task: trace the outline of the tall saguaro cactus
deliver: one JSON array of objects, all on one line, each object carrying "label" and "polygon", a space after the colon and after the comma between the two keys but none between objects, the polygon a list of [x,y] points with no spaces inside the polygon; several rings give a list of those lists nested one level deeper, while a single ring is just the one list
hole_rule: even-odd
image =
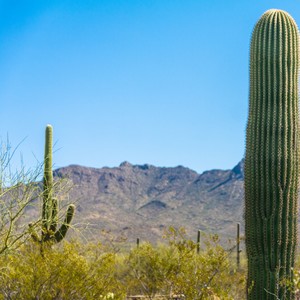
[{"label": "tall saguaro cactus", "polygon": [[[47,125],[46,130],[45,146],[44,165],[43,190],[42,218],[42,222],[41,226],[42,228],[41,237],[39,238],[37,234],[32,230],[32,236],[34,240],[42,244],[46,242],[51,242],[58,243],[65,237],[69,227],[75,211],[75,206],[72,204],[68,206],[66,215],[64,220],[62,224],[59,229],[57,229],[58,221],[58,202],[57,198],[53,197],[53,189],[54,185],[53,181],[52,162],[52,140],[53,130],[51,125]],[[28,226],[32,227],[32,223]]]},{"label": "tall saguaro cactus", "polygon": [[297,25],[289,14],[281,10],[272,9],[263,14],[254,29],[251,43],[250,66],[250,102],[247,129],[245,167],[245,218],[246,246],[248,262],[247,299],[255,300],[268,299],[294,299],[293,293],[288,289],[284,282],[292,280],[297,236],[296,228],[297,224],[297,200],[299,165],[299,146],[298,92],[299,46],[299,38]]}]

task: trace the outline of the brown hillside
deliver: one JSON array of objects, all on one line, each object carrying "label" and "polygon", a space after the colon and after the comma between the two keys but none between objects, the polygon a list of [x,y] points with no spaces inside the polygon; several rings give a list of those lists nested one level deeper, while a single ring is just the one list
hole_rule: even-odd
[{"label": "brown hillside", "polygon": [[165,228],[171,225],[177,227],[185,227],[191,237],[195,236],[198,228],[208,233],[217,233],[224,237],[235,237],[236,222],[243,222],[243,161],[231,170],[212,170],[199,174],[187,168],[180,166],[170,168],[147,165],[132,165],[125,161],[118,167],[110,168],[106,167],[98,169],[74,165],[58,169],[54,172],[55,176],[66,178],[71,181],[73,187],[70,193],[70,199],[77,201],[77,209],[75,223],[88,224],[90,228],[101,229],[111,232],[113,236],[124,236],[130,241],[134,241],[137,237],[154,242],[162,236]]}]

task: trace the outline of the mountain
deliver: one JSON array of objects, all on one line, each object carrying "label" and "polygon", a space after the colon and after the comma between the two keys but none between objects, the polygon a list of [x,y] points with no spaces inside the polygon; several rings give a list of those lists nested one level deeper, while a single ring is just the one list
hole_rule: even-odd
[{"label": "mountain", "polygon": [[118,167],[110,168],[106,167],[100,168],[94,168],[72,165],[54,170],[54,177],[65,178],[72,186],[69,195],[70,201],[76,203],[77,209],[74,223],[83,227],[88,224],[89,232],[106,232],[115,237],[125,238],[129,241],[135,241],[137,237],[154,242],[160,240],[164,232],[169,226],[184,227],[190,237],[195,238],[198,229],[208,233],[216,233],[225,238],[235,238],[237,221],[243,224],[243,160],[231,170],[212,170],[199,174],[194,171],[182,166],[169,168],[150,165],[133,165],[125,161]]}]

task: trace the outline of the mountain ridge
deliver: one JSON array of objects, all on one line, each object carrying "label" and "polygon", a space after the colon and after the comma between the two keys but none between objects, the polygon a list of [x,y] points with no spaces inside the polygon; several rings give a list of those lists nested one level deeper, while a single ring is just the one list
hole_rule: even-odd
[{"label": "mountain ridge", "polygon": [[126,161],[115,167],[94,168],[77,165],[71,165],[54,170],[54,177],[67,179],[73,187],[70,191],[70,199],[75,199],[77,208],[76,215],[73,222],[83,224],[88,224],[96,230],[105,230],[115,236],[121,236],[133,242],[137,237],[154,242],[158,241],[169,226],[182,227],[186,229],[188,236],[193,237],[199,229],[209,233],[216,233],[224,237],[230,237],[234,238],[237,222],[243,223],[243,159],[232,170],[222,170],[216,169],[204,172],[200,174],[188,168],[182,166],[170,167],[159,167],[148,164],[134,165]]}]

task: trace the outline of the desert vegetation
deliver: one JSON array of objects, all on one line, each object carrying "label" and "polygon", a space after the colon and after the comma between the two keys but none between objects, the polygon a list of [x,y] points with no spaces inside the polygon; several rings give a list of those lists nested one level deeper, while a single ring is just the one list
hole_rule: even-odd
[{"label": "desert vegetation", "polygon": [[[65,240],[51,248],[47,248],[41,253],[39,245],[30,238],[18,248],[0,255],[1,270],[0,277],[0,299],[124,299],[229,299],[246,299],[246,277],[247,269],[245,255],[242,251],[240,266],[237,265],[235,244],[221,245],[217,235],[209,235],[204,238],[198,254],[197,249],[197,243],[187,238],[183,229],[175,229],[171,227],[167,230],[160,243],[156,245],[141,241],[139,245],[133,244],[129,245],[124,241],[120,243],[81,242],[77,239],[69,241]],[[296,294],[300,286],[300,278],[297,266],[293,282],[283,282],[279,284],[288,285],[290,292]],[[129,246],[132,248],[126,250],[121,250]]]},{"label": "desert vegetation", "polygon": [[[228,245],[227,249],[221,246],[218,236],[207,236],[200,246],[200,234],[196,242],[188,239],[183,228],[177,229],[171,227],[166,231],[160,244],[154,245],[146,241],[130,246],[126,241],[103,243],[83,239],[84,233],[75,232],[73,239],[65,240],[74,212],[75,205],[69,205],[66,212],[58,207],[57,192],[61,188],[62,182],[53,180],[52,171],[52,128],[49,124],[46,129],[44,164],[34,173],[22,171],[16,176],[3,177],[1,190],[2,222],[0,240],[1,247],[0,258],[0,299],[133,299],[129,297],[152,299],[219,299],[232,299],[243,298],[245,277],[244,260],[241,268],[232,256],[236,246]],[[23,218],[28,208],[38,209],[39,205],[42,213],[40,218],[29,223]],[[6,148],[2,160],[4,164],[2,174],[12,174],[4,172],[5,166],[9,166],[10,156]],[[43,181],[39,183],[38,178],[44,168]],[[60,219],[62,224],[57,228]]]},{"label": "desert vegetation", "polygon": [[44,248],[42,255],[38,245],[30,239],[17,249],[7,252],[0,257],[1,264],[0,299],[125,299],[130,296],[142,295],[147,299],[175,299],[175,295],[180,299],[244,299],[245,267],[243,260],[241,268],[237,269],[235,260],[231,256],[231,252],[220,245],[217,235],[208,237],[197,254],[197,243],[186,238],[183,229],[177,230],[170,228],[162,239],[162,243],[154,246],[146,242],[141,242],[139,246],[133,245],[129,251],[120,251],[119,247],[97,243],[87,243],[72,241],[65,241],[51,248]]},{"label": "desert vegetation", "polygon": [[[49,124],[46,129],[44,162],[37,172],[20,172],[13,182],[13,175],[2,180],[1,198],[2,210],[2,222],[0,240],[1,247],[0,258],[0,299],[133,299],[129,297],[152,299],[219,299],[232,299],[243,298],[244,291],[245,271],[244,267],[237,266],[232,256],[235,246],[231,246],[227,249],[221,246],[218,236],[206,236],[200,248],[200,234],[196,242],[188,239],[183,228],[177,229],[170,227],[165,233],[160,244],[154,245],[146,241],[131,246],[125,241],[114,243],[87,242],[82,231],[69,241],[65,240],[74,212],[75,206],[70,204],[65,214],[63,209],[59,209],[59,202],[56,195],[63,182],[53,180],[52,167],[52,128]],[[42,214],[38,219],[28,223],[24,222],[24,216],[28,207],[36,209],[40,206]],[[11,159],[6,149],[2,161],[8,166]],[[44,173],[42,182],[37,182],[43,167]],[[57,225],[62,220],[59,230]]]}]

